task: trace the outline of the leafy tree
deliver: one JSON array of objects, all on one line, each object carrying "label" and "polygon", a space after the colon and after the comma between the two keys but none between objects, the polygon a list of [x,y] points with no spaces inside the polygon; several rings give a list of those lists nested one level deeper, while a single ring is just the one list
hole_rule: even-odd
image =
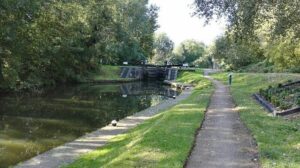
[{"label": "leafy tree", "polygon": [[195,62],[194,60],[194,65],[198,67],[205,68],[215,68],[213,67],[214,61],[214,57],[213,59],[214,55],[213,57],[215,50],[215,46],[213,45],[211,45],[207,47],[206,46],[204,54],[201,58],[200,56]]},{"label": "leafy tree", "polygon": [[178,63],[186,63],[193,64],[194,61],[204,56],[206,46],[202,43],[195,40],[185,40],[187,41],[183,41],[176,49],[175,52],[177,56],[177,59],[175,55],[175,57],[173,60]]},{"label": "leafy tree", "polygon": [[222,62],[225,67],[231,69],[238,69],[244,66],[264,60],[263,59],[263,57],[262,52],[259,47],[259,44],[254,42],[243,42],[235,43],[232,39],[224,36],[217,39],[211,55],[213,59],[218,59],[220,64]]},{"label": "leafy tree", "polygon": [[299,38],[295,39],[293,34],[289,34],[285,37],[281,36],[279,37],[270,42],[265,50],[265,54],[270,60],[272,62],[276,65],[278,69],[282,71],[288,67],[290,69],[294,69],[298,72],[300,71],[299,66],[300,68],[300,40]]},{"label": "leafy tree", "polygon": [[155,35],[154,48],[154,57],[152,58],[152,62],[158,64],[162,64],[166,61],[170,61],[170,60],[174,46],[174,42],[168,37],[166,33],[163,33]]},{"label": "leafy tree", "polygon": [[106,0],[67,1],[39,0],[4,0],[0,2],[0,79],[1,85],[14,88],[18,85],[25,88],[39,87],[45,85],[53,85],[59,82],[69,82],[76,81],[89,72],[97,70],[103,63],[108,64],[117,64],[125,60],[136,62],[151,56],[153,49],[153,36],[157,26],[156,20],[157,16],[157,7],[153,6],[148,7],[148,0],[118,0],[114,1]]},{"label": "leafy tree", "polygon": [[[1,84],[4,80],[3,73],[3,69],[2,71],[3,67],[2,69],[3,62],[2,64],[2,59],[0,56],[0,86]],[[1,54],[2,51],[0,51]],[[0,49],[1,50],[1,47]]]},{"label": "leafy tree", "polygon": [[[246,61],[246,64],[250,63],[262,54],[271,62],[274,63],[278,70],[283,70],[300,66],[299,57],[300,57],[297,53],[300,35],[299,27],[300,4],[298,0],[284,1],[279,0],[271,1],[258,1],[250,0],[252,1],[234,0],[195,0],[196,9],[195,14],[201,17],[207,18],[207,23],[215,17],[223,17],[227,18],[228,26],[226,38],[230,38],[233,42],[229,42],[231,47],[227,47],[226,53],[230,52],[240,58],[231,60],[230,64],[236,64],[238,60]],[[254,58],[246,56],[253,55]],[[256,50],[256,53],[250,52]],[[250,43],[250,47],[246,46]],[[245,54],[249,52],[252,54]],[[238,64],[242,65],[240,61]],[[233,45],[237,47],[232,47]],[[249,62],[249,57],[251,61]]]}]

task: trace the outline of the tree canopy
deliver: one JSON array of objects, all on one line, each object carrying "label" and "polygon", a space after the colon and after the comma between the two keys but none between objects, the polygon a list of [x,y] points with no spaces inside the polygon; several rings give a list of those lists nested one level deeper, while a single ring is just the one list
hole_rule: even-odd
[{"label": "tree canopy", "polygon": [[206,68],[210,66],[211,62],[210,56],[207,56],[206,51],[207,48],[204,43],[196,41],[197,40],[192,39],[188,39],[182,42],[176,47],[175,46],[174,42],[170,39],[166,33],[160,33],[155,35],[154,46],[154,55],[151,60],[152,63],[157,64],[163,64],[167,61],[171,64],[177,64],[175,65],[187,63],[192,66],[195,65],[200,66]]},{"label": "tree canopy", "polygon": [[173,62],[177,63],[178,64],[188,63],[189,65],[193,65],[195,61],[201,57],[203,57],[205,53],[205,49],[206,47],[204,43],[191,39],[183,41],[175,50],[174,53]]},{"label": "tree canopy", "polygon": [[[299,52],[300,44],[300,21],[300,3],[296,0],[285,1],[279,0],[270,0],[262,1],[252,0],[248,1],[240,0],[195,0],[195,7],[196,5],[195,15],[206,18],[207,23],[208,22],[215,18],[219,18],[223,17],[227,19],[227,31],[224,37],[221,37],[216,43],[216,52],[220,53],[225,49],[227,54],[233,52],[233,55],[237,56],[239,60],[246,60],[247,64],[252,63],[258,57],[264,56],[267,60],[275,65],[279,71],[291,68],[299,68],[300,64],[300,56]],[[229,60],[224,54],[219,56],[236,67],[242,66],[241,64],[237,64],[231,59],[235,56],[231,56]],[[220,43],[224,43],[224,42],[228,43],[226,48],[220,47]],[[251,57],[251,61],[247,60]]]},{"label": "tree canopy", "polygon": [[151,61],[153,63],[158,64],[162,64],[166,61],[170,61],[174,47],[174,42],[168,37],[166,33],[160,33],[155,35],[154,46],[154,55]]},{"label": "tree canopy", "polygon": [[153,51],[153,35],[157,27],[156,19],[157,17],[157,7],[153,6],[149,6],[147,0],[103,0],[99,1],[95,0],[61,1],[42,0],[1,0],[0,6],[0,83],[13,88],[20,83],[25,88],[27,87],[45,85],[52,85],[58,82],[72,81],[76,80],[88,72],[96,69],[102,64],[119,64],[125,60],[134,63],[151,56]]}]

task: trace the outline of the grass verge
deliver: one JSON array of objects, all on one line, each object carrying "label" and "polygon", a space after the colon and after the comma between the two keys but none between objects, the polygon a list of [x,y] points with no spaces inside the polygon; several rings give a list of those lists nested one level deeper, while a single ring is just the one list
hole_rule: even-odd
[{"label": "grass verge", "polygon": [[99,72],[90,73],[87,78],[82,81],[83,82],[123,82],[131,81],[134,79],[126,78],[121,78],[120,76],[121,72],[121,68],[119,66],[103,65],[102,65],[99,71]]},{"label": "grass verge", "polygon": [[[269,168],[300,168],[300,119],[291,121],[286,120],[281,117],[272,117],[257,103],[252,99],[251,95],[256,92],[261,88],[265,89],[270,85],[275,85],[286,81],[290,79],[300,79],[300,74],[263,74],[243,73],[233,75],[233,83],[231,87],[231,93],[239,109],[241,119],[251,131],[258,144],[260,159],[262,167]],[[227,83],[227,73],[214,74],[213,77]]]},{"label": "grass verge", "polygon": [[200,122],[203,121],[205,111],[213,88],[210,82],[199,75],[199,73],[191,72],[186,73],[192,77],[197,78],[197,86],[190,97],[173,107],[160,113],[153,118],[141,124],[127,133],[120,135],[113,139],[105,146],[95,151],[83,156],[72,164],[67,167],[72,168],[82,168],[86,167],[90,168],[97,167],[120,167],[124,168],[129,167],[168,167],[177,168],[175,167],[182,168],[193,144],[195,134],[200,125]]},{"label": "grass verge", "polygon": [[184,83],[193,84],[197,86],[197,85],[199,82],[199,81],[203,80],[203,75],[204,73],[202,69],[197,69],[197,70],[193,72],[189,71],[185,71],[183,70],[179,71],[177,80],[175,81],[182,83]]}]

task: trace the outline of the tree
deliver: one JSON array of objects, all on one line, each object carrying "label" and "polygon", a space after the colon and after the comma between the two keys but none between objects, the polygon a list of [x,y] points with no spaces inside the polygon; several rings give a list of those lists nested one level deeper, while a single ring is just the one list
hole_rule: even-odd
[{"label": "tree", "polygon": [[174,61],[177,63],[186,63],[193,64],[193,62],[201,57],[203,57],[205,52],[205,48],[206,48],[204,43],[199,42],[195,40],[187,40],[185,41],[184,41],[176,48],[175,52],[177,56],[177,60],[175,57]]},{"label": "tree", "polygon": [[216,40],[215,45],[211,54],[212,58],[219,60],[219,62],[223,62],[225,67],[231,69],[238,69],[244,66],[246,66],[253,63],[256,63],[263,60],[262,52],[259,47],[259,43],[258,43],[254,41],[253,42],[235,43],[230,37],[226,36],[227,37],[224,36],[220,37]]},{"label": "tree", "polygon": [[231,61],[238,61],[236,60],[245,61],[248,65],[249,61],[246,52],[249,48],[246,45],[251,44],[250,51],[258,50],[256,56],[263,54],[270,62],[274,63],[278,70],[284,71],[283,70],[300,66],[298,51],[298,47],[300,36],[300,17],[299,19],[300,11],[300,4],[298,0],[284,1],[279,0],[271,1],[255,1],[233,0],[214,0],[210,1],[206,0],[195,0],[196,9],[195,14],[206,19],[208,23],[211,20],[215,17],[223,17],[227,18],[228,24],[226,38],[230,38],[232,40],[230,46],[237,46],[228,48],[232,54],[239,53],[239,59],[235,59]]},{"label": "tree", "polygon": [[213,45],[211,45],[205,48],[205,50],[204,55],[196,60],[195,62],[194,60],[194,65],[198,67],[205,68],[214,68],[214,62],[213,62],[214,60],[213,55],[215,50],[215,46]]},{"label": "tree", "polygon": [[148,0],[115,0],[117,1],[103,0],[99,1],[93,0],[79,1],[27,0],[4,0],[0,2],[0,81],[3,80],[10,88],[14,88],[17,83],[22,83],[22,88],[40,87],[46,85],[53,85],[60,82],[71,82],[76,81],[89,72],[99,69],[102,63],[111,64],[119,64],[124,60],[132,62],[138,62],[151,56],[153,49],[153,36],[157,26],[156,20],[158,7],[152,6],[148,6]]},{"label": "tree", "polygon": [[298,39],[293,38],[294,34],[288,34],[288,35],[284,37],[282,36],[275,39],[271,42],[270,42],[265,50],[265,54],[270,60],[270,61],[276,65],[278,69],[282,71],[286,69],[286,68],[293,69],[298,72],[300,72],[300,39],[296,38]]},{"label": "tree", "polygon": [[0,56],[0,85],[4,80],[2,69],[2,63],[3,65],[2,60]]},{"label": "tree", "polygon": [[174,42],[168,37],[166,33],[163,33],[155,35],[154,46],[154,55],[152,59],[152,62],[158,64],[162,64],[166,61],[170,61],[171,56],[174,46]]}]

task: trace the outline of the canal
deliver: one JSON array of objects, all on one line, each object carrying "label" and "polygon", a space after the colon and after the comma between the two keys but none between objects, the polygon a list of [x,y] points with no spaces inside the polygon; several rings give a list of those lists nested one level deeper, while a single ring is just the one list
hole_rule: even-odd
[{"label": "canal", "polygon": [[74,86],[62,87],[50,90],[45,93],[36,95],[13,94],[0,97],[0,168],[14,165],[57,146],[73,140],[85,134],[107,125],[114,119],[121,119],[147,108],[156,105],[162,101],[179,93],[165,86],[158,82],[133,82],[135,83],[117,84],[99,84],[95,85],[87,84]]}]

